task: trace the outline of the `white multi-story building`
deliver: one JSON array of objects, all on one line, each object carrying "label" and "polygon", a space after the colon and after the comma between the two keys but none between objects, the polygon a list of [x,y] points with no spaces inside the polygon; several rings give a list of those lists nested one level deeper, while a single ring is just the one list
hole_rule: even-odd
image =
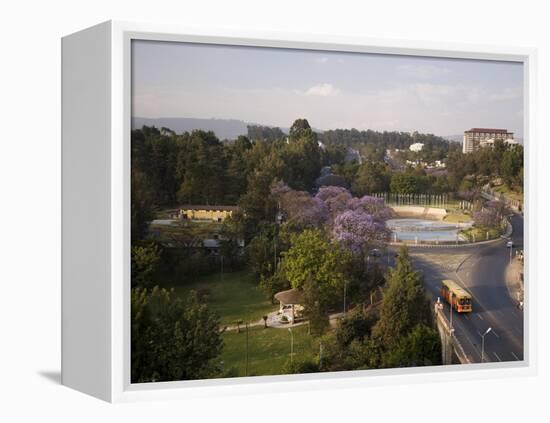
[{"label": "white multi-story building", "polygon": [[422,150],[424,145],[423,143],[414,143],[410,145],[409,150],[414,152],[418,152]]},{"label": "white multi-story building", "polygon": [[475,151],[479,148],[490,146],[492,146],[496,140],[501,140],[509,144],[518,144],[514,139],[514,133],[510,132],[506,129],[482,128],[473,128],[464,132],[463,143],[463,153],[470,153]]}]

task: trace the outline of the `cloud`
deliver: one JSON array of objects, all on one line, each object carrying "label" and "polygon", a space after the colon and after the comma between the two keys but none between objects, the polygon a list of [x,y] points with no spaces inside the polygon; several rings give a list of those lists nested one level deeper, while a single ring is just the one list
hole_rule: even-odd
[{"label": "cloud", "polygon": [[418,79],[424,79],[422,80],[430,79],[451,73],[448,68],[434,65],[426,64],[406,64],[398,66],[398,70],[402,75]]},{"label": "cloud", "polygon": [[519,88],[506,88],[501,91],[500,91],[489,96],[488,99],[492,101],[505,101],[518,99],[522,97],[522,91],[521,87]]},{"label": "cloud", "polygon": [[339,92],[339,90],[329,83],[324,83],[316,85],[315,85],[309,88],[305,93],[306,95],[313,96],[320,96],[324,97],[337,95]]}]

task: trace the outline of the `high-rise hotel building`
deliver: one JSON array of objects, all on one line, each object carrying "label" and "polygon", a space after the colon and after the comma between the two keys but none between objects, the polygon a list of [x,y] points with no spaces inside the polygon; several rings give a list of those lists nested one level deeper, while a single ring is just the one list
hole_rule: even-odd
[{"label": "high-rise hotel building", "polygon": [[514,137],[514,133],[505,129],[477,128],[473,128],[464,132],[463,143],[463,153],[469,153],[475,151],[481,147],[490,146],[497,140],[501,140],[509,144],[515,144]]}]

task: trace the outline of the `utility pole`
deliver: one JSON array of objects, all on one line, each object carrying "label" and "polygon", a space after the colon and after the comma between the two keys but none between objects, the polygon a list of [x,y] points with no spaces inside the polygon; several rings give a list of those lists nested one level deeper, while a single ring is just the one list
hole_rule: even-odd
[{"label": "utility pole", "polygon": [[290,358],[292,364],[293,362],[293,333],[291,328],[288,328],[288,330],[290,334],[291,341],[290,346]]},{"label": "utility pole", "polygon": [[344,281],[344,295],[343,308],[343,312],[345,316],[346,310],[346,293],[347,285],[347,281]]},{"label": "utility pole", "polygon": [[245,324],[246,328],[246,359],[245,372],[245,376],[248,376],[248,372],[249,356],[249,327],[248,322]]},{"label": "utility pole", "polygon": [[484,338],[492,329],[490,326],[482,336],[481,334],[482,340],[481,358],[481,361],[483,364],[484,360]]},{"label": "utility pole", "polygon": [[451,292],[450,305],[450,334],[452,337],[453,331],[453,295]]}]

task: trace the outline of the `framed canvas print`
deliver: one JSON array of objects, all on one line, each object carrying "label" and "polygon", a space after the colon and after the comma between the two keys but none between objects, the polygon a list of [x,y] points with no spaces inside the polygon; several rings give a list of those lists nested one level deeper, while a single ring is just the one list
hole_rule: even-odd
[{"label": "framed canvas print", "polygon": [[531,50],[284,34],[244,34],[115,22],[107,22],[63,38],[63,246],[62,381],[66,385],[109,401],[234,392],[249,392],[479,377],[524,375],[535,371],[534,340],[534,199],[533,80],[535,53]]}]

